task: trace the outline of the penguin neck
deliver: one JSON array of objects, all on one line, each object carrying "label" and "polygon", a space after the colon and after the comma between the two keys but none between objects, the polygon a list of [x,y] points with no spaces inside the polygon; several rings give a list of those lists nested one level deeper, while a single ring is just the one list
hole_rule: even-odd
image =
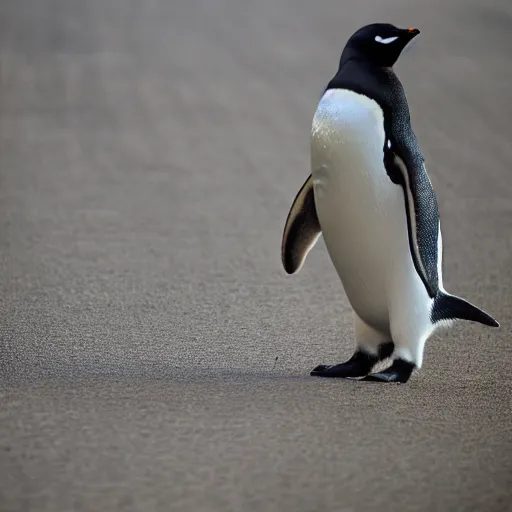
[{"label": "penguin neck", "polygon": [[378,66],[370,61],[358,51],[351,48],[346,48],[343,53],[340,59],[339,68],[324,90],[324,94],[329,89],[347,88],[366,95],[373,98],[382,94],[383,89],[390,86],[396,82],[397,78],[392,66]]},{"label": "penguin neck", "polygon": [[368,62],[359,51],[351,47],[346,46],[341,55],[339,65],[340,68],[347,62],[350,60],[354,60],[362,62]]}]

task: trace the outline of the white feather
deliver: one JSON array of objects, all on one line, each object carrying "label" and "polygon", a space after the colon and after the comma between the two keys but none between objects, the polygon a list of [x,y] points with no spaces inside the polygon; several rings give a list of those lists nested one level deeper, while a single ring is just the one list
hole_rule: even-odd
[{"label": "white feather", "polygon": [[398,38],[398,36],[391,37],[385,38],[380,37],[382,36],[377,35],[374,40],[382,44],[389,44],[397,40]]}]

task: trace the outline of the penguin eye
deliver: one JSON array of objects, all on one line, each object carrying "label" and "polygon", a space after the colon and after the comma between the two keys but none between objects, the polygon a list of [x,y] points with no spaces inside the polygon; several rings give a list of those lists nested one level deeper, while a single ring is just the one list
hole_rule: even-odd
[{"label": "penguin eye", "polygon": [[377,35],[374,40],[382,44],[389,44],[397,40],[398,38],[398,36],[391,37],[385,38],[380,37],[382,36]]}]

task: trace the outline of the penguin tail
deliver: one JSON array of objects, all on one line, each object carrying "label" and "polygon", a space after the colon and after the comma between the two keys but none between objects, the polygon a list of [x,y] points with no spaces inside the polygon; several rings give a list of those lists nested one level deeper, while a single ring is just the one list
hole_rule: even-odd
[{"label": "penguin tail", "polygon": [[465,300],[459,297],[440,292],[435,300],[432,312],[432,320],[435,322],[445,320],[466,320],[479,323],[487,326],[496,327],[501,326],[498,322],[488,314],[482,310]]}]

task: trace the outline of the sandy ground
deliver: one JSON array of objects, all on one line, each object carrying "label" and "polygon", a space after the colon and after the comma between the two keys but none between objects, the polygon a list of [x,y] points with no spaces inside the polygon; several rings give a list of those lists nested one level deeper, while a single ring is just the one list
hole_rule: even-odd
[{"label": "sandy ground", "polygon": [[[512,4],[507,0],[367,0],[349,1],[261,0],[255,2],[231,0],[4,0],[0,5],[0,505],[1,511],[178,511],[311,512],[322,511],[511,511],[512,490],[511,269],[512,198],[511,92]],[[423,370],[402,386],[314,379],[308,373],[316,364],[343,361],[353,350],[352,318],[347,300],[321,240],[298,276],[288,278],[280,266],[280,237],[290,203],[309,172],[309,129],[319,95],[336,68],[341,48],[355,28],[375,20],[419,27],[423,34],[396,66],[409,98],[413,120],[439,200],[445,243],[445,286],[493,313],[503,326],[498,330],[467,323],[434,337],[427,346]]]}]

